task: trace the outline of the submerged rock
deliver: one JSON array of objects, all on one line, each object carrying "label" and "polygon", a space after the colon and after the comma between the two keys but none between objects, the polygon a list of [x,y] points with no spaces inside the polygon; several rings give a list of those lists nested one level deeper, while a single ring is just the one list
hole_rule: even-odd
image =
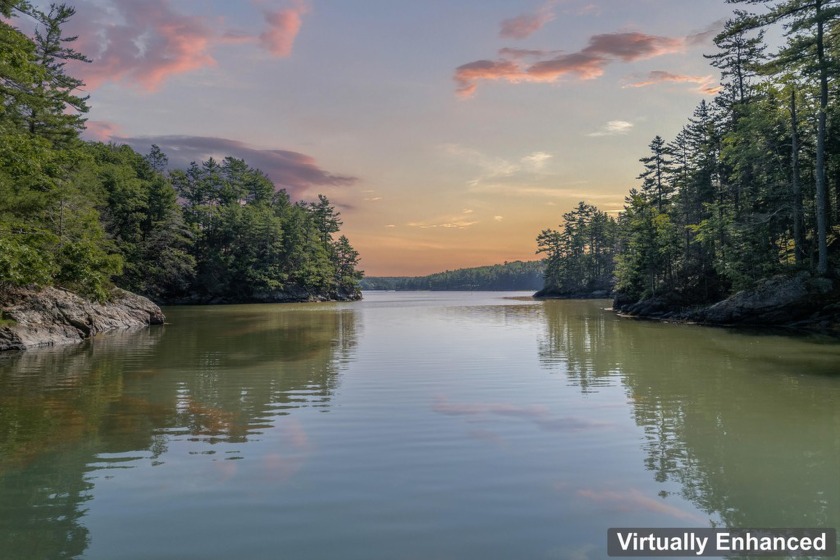
[{"label": "submerged rock", "polygon": [[113,290],[111,301],[101,303],[88,300],[64,289],[50,287],[40,290],[16,289],[0,294],[0,307],[2,314],[0,325],[0,351],[25,349],[40,346],[76,343],[102,332],[136,328],[163,323],[165,318],[159,307],[146,298],[120,289]]}]

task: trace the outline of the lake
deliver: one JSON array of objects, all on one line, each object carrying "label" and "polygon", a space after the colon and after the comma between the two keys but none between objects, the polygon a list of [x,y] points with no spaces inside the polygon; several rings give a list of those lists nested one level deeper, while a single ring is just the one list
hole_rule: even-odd
[{"label": "lake", "polygon": [[534,301],[517,293],[369,293],[362,302],[166,308],[168,324],[139,332],[104,335],[81,345],[0,356],[0,557],[7,559],[401,559],[605,559],[609,527],[840,527],[840,345],[837,341],[620,319],[607,309],[610,301]]}]

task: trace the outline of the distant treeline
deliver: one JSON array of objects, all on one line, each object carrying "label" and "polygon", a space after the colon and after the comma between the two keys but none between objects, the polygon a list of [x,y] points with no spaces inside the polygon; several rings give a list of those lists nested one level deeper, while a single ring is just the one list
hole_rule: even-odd
[{"label": "distant treeline", "polygon": [[[84,127],[88,100],[77,93],[85,84],[64,72],[67,61],[88,61],[71,47],[74,38],[64,36],[62,28],[75,11],[62,3],[44,12],[21,0],[0,0],[0,43],[0,290],[25,286],[60,286],[100,299],[106,298],[114,285],[166,302],[271,301],[359,297],[358,255],[344,236],[335,237],[342,223],[339,214],[323,195],[315,202],[293,202],[284,190],[278,190],[265,174],[232,157],[192,164],[187,170],[167,171],[167,156],[155,147],[145,157],[127,146],[82,141],[79,136]],[[11,25],[15,17],[32,18],[38,26],[33,40]]]},{"label": "distant treeline", "polygon": [[497,265],[460,269],[419,277],[368,277],[360,281],[363,290],[429,290],[448,291],[538,290],[543,285],[543,264],[538,261],[515,261]]},{"label": "distant treeline", "polygon": [[[684,127],[670,142],[656,135],[642,159],[638,186],[630,189],[622,212],[615,218],[583,203],[566,215],[561,230],[544,230],[537,239],[540,252],[546,255],[545,290],[558,295],[613,286],[625,301],[661,297],[679,306],[715,302],[773,275],[805,270],[822,277],[837,277],[840,213],[840,38],[840,2],[833,0],[787,0],[781,1],[729,0],[733,3],[760,4],[765,10],[759,15],[737,10],[714,40],[718,51],[706,57],[722,73],[721,87],[711,104],[702,100]],[[776,52],[768,55],[763,32],[771,27],[784,33],[788,41]]]}]

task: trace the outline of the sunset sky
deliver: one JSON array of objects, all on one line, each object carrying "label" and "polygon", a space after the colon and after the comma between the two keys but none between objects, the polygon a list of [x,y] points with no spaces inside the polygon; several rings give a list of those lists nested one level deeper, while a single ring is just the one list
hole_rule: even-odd
[{"label": "sunset sky", "polygon": [[76,0],[77,14],[68,30],[80,36],[75,47],[94,61],[70,71],[86,81],[91,103],[87,138],[130,144],[144,154],[156,142],[177,166],[213,157],[236,156],[261,169],[298,200],[326,194],[342,213],[343,230],[362,257],[361,267],[369,275],[413,275],[535,257],[535,238],[542,228],[558,226],[562,215],[583,199],[611,212],[620,209],[627,190],[634,185],[650,140],[658,134],[670,141],[703,98],[709,99],[719,77],[702,55],[714,51],[711,39],[733,8],[722,0],[300,0]]}]

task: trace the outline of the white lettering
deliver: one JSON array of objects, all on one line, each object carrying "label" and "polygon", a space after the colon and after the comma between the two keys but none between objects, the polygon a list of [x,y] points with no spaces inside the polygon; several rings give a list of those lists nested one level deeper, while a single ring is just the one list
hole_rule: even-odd
[{"label": "white lettering", "polygon": [[633,537],[636,533],[628,533],[626,536],[626,540],[623,539],[621,533],[617,533],[618,537],[620,546],[621,546],[622,550],[627,551]]},{"label": "white lettering", "polygon": [[641,550],[644,550],[644,544],[646,540],[649,544],[648,546],[649,548],[647,549],[653,551],[654,547],[654,543],[655,535],[652,533],[646,537],[641,538]]},{"label": "white lettering", "polygon": [[808,537],[803,537],[799,542],[799,546],[801,551],[807,551],[811,550],[812,546],[812,539]]},{"label": "white lettering", "polygon": [[699,547],[697,554],[699,556],[703,554],[707,545],[709,539],[708,537],[698,538],[694,536],[693,537]]},{"label": "white lettering", "polygon": [[769,537],[761,537],[760,551],[775,551],[773,540]]},{"label": "white lettering", "polygon": [[729,533],[717,533],[716,536],[716,549],[720,551],[729,551],[730,549],[729,543],[730,535]]},{"label": "white lettering", "polygon": [[669,552],[692,552],[697,556],[705,556],[708,551],[722,554],[733,553],[755,553],[762,552],[798,554],[826,552],[832,548],[829,536],[834,534],[834,530],[820,532],[813,530],[782,530],[770,531],[766,530],[748,531],[739,530],[735,533],[719,529],[707,532],[703,530],[696,532],[684,531],[675,535],[673,531],[656,529],[647,534],[636,531],[615,532],[620,550],[624,552]]},{"label": "white lettering", "polygon": [[798,543],[798,539],[795,537],[791,537],[787,540],[787,544],[788,550],[794,551],[799,549]]},{"label": "white lettering", "polygon": [[745,547],[740,550],[748,550],[746,551],[757,550],[759,547],[759,538],[752,536],[749,532],[746,535],[746,542]]},{"label": "white lettering", "polygon": [[813,539],[813,549],[816,551],[826,551],[826,536],[824,532],[822,535]]}]

